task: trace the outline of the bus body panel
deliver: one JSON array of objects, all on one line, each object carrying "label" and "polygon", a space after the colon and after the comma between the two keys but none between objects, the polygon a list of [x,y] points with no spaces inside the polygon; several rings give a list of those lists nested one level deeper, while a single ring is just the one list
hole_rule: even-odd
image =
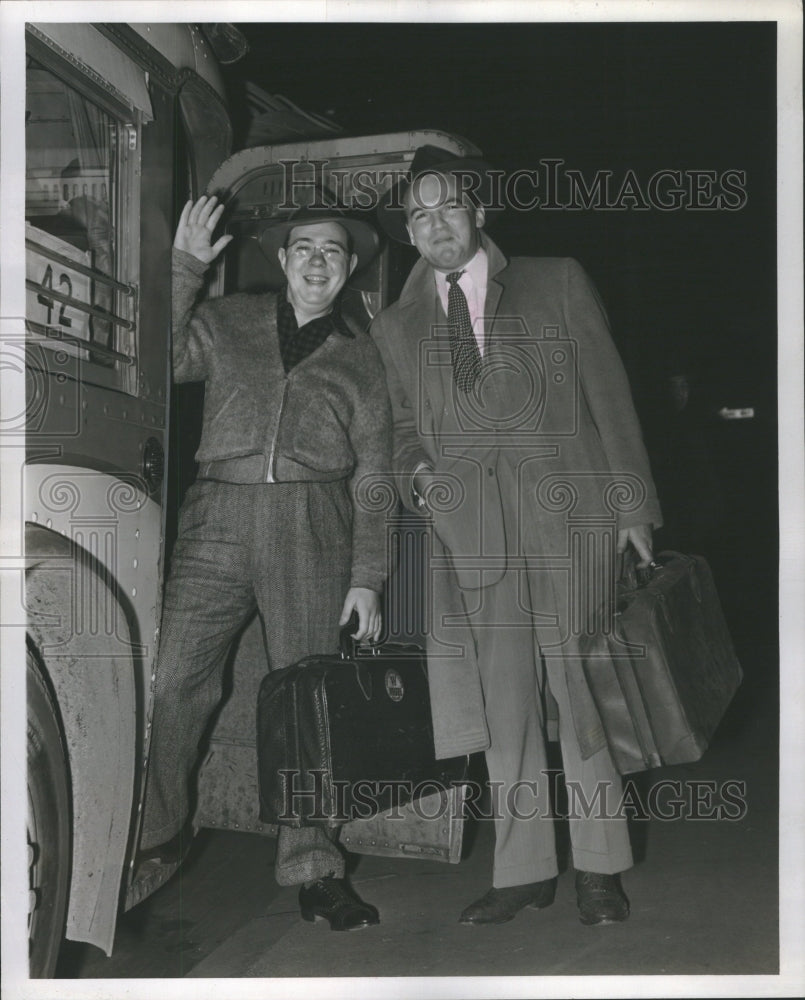
[{"label": "bus body panel", "polygon": [[29,614],[28,633],[37,661],[45,672],[57,701],[68,758],[72,809],[72,859],[66,937],[88,942],[111,954],[124,861],[130,834],[136,759],[137,679],[129,626],[135,616],[126,614],[103,570],[87,550],[79,551],[68,535],[30,523],[26,527],[26,602]]},{"label": "bus body panel", "polygon": [[77,23],[39,23],[26,26],[29,36],[38,37],[99,86],[107,89],[125,104],[142,112],[145,120],[150,120],[153,116],[145,71],[102,35],[96,26]]},{"label": "bus body panel", "polygon": [[[218,66],[197,28],[186,25],[143,25],[27,25],[26,141],[27,438],[25,477],[28,642],[55,701],[67,755],[72,803],[72,861],[65,936],[111,951],[121,896],[130,886],[138,836],[147,757],[164,564],[168,411],[170,403],[170,257],[174,226],[185,197],[195,196],[232,146]],[[153,879],[141,897],[159,887],[168,872]]]},{"label": "bus body panel", "polygon": [[159,23],[132,23],[127,27],[137,34],[149,45],[155,49],[173,66],[180,70],[189,69],[216,91],[222,102],[225,100],[225,92],[217,62],[197,25],[193,24]]}]

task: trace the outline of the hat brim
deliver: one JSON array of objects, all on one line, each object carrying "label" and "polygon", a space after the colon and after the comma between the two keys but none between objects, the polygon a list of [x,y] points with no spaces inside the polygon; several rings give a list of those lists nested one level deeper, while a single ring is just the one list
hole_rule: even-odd
[{"label": "hat brim", "polygon": [[403,178],[390,188],[380,200],[377,207],[377,217],[379,223],[388,236],[399,242],[409,243],[410,239],[406,226],[405,197],[409,188],[416,178],[425,174],[453,174],[462,179],[466,190],[472,194],[477,203],[484,208],[487,222],[492,220],[504,209],[494,196],[491,164],[483,160],[469,157],[461,157],[427,165],[415,172],[412,176]]},{"label": "hat brim", "polygon": [[278,250],[285,245],[287,237],[291,230],[323,222],[334,222],[348,232],[352,245],[352,252],[357,255],[356,273],[371,263],[379,249],[379,236],[375,229],[367,223],[360,220],[335,215],[331,212],[324,211],[319,215],[307,214],[304,220],[294,219],[285,219],[267,225],[257,238],[261,250],[272,265],[278,262]]}]

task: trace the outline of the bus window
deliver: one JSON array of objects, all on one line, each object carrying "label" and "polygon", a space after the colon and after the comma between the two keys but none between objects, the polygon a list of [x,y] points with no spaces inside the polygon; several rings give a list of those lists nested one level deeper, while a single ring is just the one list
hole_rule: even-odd
[{"label": "bus window", "polygon": [[[35,59],[29,58],[27,66],[26,145],[26,175],[27,319],[31,335],[61,342],[59,349],[109,369],[131,364],[134,351],[133,289],[119,280],[115,234],[121,196],[118,148],[126,137],[126,126]],[[92,350],[81,350],[82,341],[92,344]]]}]

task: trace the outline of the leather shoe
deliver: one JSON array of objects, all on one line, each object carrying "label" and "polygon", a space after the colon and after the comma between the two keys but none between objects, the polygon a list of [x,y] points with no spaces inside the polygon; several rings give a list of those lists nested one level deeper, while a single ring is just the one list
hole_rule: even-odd
[{"label": "leather shoe", "polygon": [[467,924],[497,924],[506,922],[514,918],[519,911],[525,907],[540,909],[547,907],[554,901],[556,882],[555,878],[548,880],[500,889],[492,888],[481,898],[468,906],[462,913],[458,923]]},{"label": "leather shoe", "polygon": [[609,875],[591,872],[577,871],[575,881],[577,899],[581,922],[586,925],[607,924],[626,920],[630,912],[629,902],[622,888],[619,874]]},{"label": "leather shoe", "polygon": [[360,899],[345,880],[328,876],[319,880],[310,887],[301,886],[299,893],[299,902],[303,919],[312,922],[319,916],[329,921],[331,929],[337,931],[350,930],[380,923],[379,913],[376,908]]}]

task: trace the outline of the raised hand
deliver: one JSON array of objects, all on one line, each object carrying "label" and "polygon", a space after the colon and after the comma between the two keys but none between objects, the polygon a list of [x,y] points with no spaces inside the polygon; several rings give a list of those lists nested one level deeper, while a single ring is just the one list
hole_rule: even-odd
[{"label": "raised hand", "polygon": [[202,196],[194,203],[190,199],[184,206],[177,228],[174,241],[174,247],[192,255],[202,262],[208,264],[214,260],[233,238],[232,234],[222,236],[213,244],[212,237],[224,209],[224,204],[216,204],[218,199],[214,196]]}]

